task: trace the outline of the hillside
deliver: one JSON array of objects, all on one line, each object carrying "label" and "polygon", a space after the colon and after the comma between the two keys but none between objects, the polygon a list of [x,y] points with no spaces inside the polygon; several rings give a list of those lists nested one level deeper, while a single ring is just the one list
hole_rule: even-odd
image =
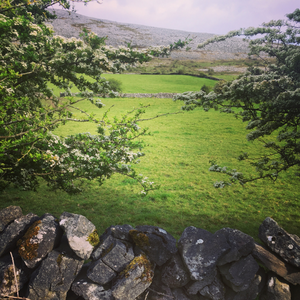
[{"label": "hillside", "polygon": [[189,46],[193,49],[189,51],[182,50],[173,52],[171,58],[178,59],[212,60],[233,59],[239,59],[247,57],[248,49],[248,43],[239,38],[232,38],[228,40],[208,46],[204,49],[198,49],[197,45],[215,35],[210,33],[190,32],[153,27],[141,25],[122,23],[106,20],[93,18],[81,15],[76,13],[58,9],[49,10],[56,13],[58,19],[51,21],[55,34],[67,37],[78,37],[84,27],[94,32],[99,36],[108,36],[107,44],[113,46],[126,45],[129,41],[134,47],[143,48],[158,45],[168,45],[180,39],[183,40],[188,36],[194,39]]}]

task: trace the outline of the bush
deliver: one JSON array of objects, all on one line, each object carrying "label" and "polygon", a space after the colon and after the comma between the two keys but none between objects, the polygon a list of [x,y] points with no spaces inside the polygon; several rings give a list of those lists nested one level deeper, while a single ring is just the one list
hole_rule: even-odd
[{"label": "bush", "polygon": [[205,92],[207,95],[209,93],[211,89],[210,90],[210,86],[209,88],[208,86],[204,84],[201,88],[201,90]]},{"label": "bush", "polygon": [[117,93],[122,93],[122,82],[119,80],[112,78],[110,79],[108,79],[109,85],[112,91],[119,92]]}]

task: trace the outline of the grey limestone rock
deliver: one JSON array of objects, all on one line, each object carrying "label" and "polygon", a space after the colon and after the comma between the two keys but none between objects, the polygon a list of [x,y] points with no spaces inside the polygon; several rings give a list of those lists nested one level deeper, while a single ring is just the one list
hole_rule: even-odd
[{"label": "grey limestone rock", "polygon": [[105,233],[100,237],[100,241],[104,240],[109,235],[110,235],[115,238],[122,240],[128,241],[132,241],[128,232],[134,228],[130,225],[126,224],[123,225],[118,225],[110,226],[110,227],[106,229]]},{"label": "grey limestone rock", "polygon": [[31,224],[39,219],[37,215],[30,213],[25,216],[15,219],[12,223],[8,225],[5,229],[0,235],[0,257],[5,254],[7,253],[15,247],[17,242],[24,234]]},{"label": "grey limestone rock", "polygon": [[282,228],[271,218],[267,217],[259,227],[259,238],[273,251],[280,256],[286,261],[299,268],[300,266],[300,239],[298,236],[289,234]]},{"label": "grey limestone rock", "polygon": [[289,284],[288,284],[281,279],[280,279],[274,274],[269,274],[268,279],[268,281],[264,291],[260,299],[263,300],[291,300],[291,293]]},{"label": "grey limestone rock", "polygon": [[80,279],[82,280],[76,281],[72,284],[72,291],[79,296],[80,296],[86,300],[114,300],[111,290],[106,290],[100,285],[94,283],[88,282],[86,280]]},{"label": "grey limestone rock", "polygon": [[[172,290],[167,286],[163,284],[161,284],[158,286],[153,286],[153,283],[151,286],[151,290],[149,290],[149,293],[147,299],[152,300],[168,300],[173,299],[173,297]],[[145,299],[145,297],[140,298],[143,299]]]},{"label": "grey limestone rock", "polygon": [[176,239],[165,230],[155,226],[143,225],[145,226],[137,226],[136,229],[130,231],[129,233],[135,244],[138,247],[145,252],[151,261],[159,266],[161,266],[168,260],[177,252],[176,243]]},{"label": "grey limestone rock", "polygon": [[204,288],[209,285],[213,283],[214,280],[217,275],[217,268],[214,268],[211,273],[210,271],[207,276],[203,276],[200,280],[194,281],[189,282],[185,287],[186,290],[189,295],[195,295]]},{"label": "grey limestone rock", "polygon": [[253,257],[260,261],[266,268],[280,276],[291,283],[295,285],[300,283],[300,270],[294,266],[284,261],[277,256],[270,252],[265,248],[260,245],[256,244],[255,243],[255,247],[252,252]]},{"label": "grey limestone rock", "polygon": [[18,241],[18,246],[19,252],[24,262],[28,268],[35,268],[40,261],[55,247],[61,239],[63,233],[57,222],[55,217],[49,214],[45,214],[41,219],[32,224],[26,232],[24,236]]},{"label": "grey limestone rock", "polygon": [[10,206],[1,210],[0,211],[0,232],[2,232],[8,224],[15,220],[16,219],[21,217],[22,215],[22,209],[18,206]]},{"label": "grey limestone rock", "polygon": [[113,245],[116,243],[116,239],[110,235],[106,235],[104,239],[103,240],[103,236],[101,236],[100,240],[102,240],[98,246],[96,247],[92,253],[91,258],[94,260],[99,260],[97,259],[102,258],[109,249],[112,249]]},{"label": "grey limestone rock", "polygon": [[225,298],[225,289],[224,285],[220,279],[219,276],[216,276],[211,284],[203,288],[200,292],[201,295],[208,298],[208,299],[215,300],[224,300]]},{"label": "grey limestone rock", "polygon": [[228,263],[239,260],[241,257],[246,256],[250,254],[254,247],[254,239],[250,236],[238,230],[233,229],[229,228],[225,228],[218,230],[215,234],[225,235],[226,240],[230,247],[230,251],[223,256],[218,262],[218,265],[222,265]]},{"label": "grey limestone rock", "polygon": [[[149,294],[147,295],[147,299],[152,300],[167,300],[172,299],[173,295],[172,296],[172,291],[170,287],[162,282],[162,267],[155,266],[154,276],[150,287],[151,289],[152,290],[148,289]],[[145,298],[145,293],[140,296],[142,300],[146,299]]]},{"label": "grey limestone rock", "polygon": [[219,267],[219,270],[222,275],[224,282],[231,288],[236,292],[239,292],[248,289],[258,270],[259,270],[259,266],[252,256],[248,255],[247,257],[243,258],[236,262],[230,263]]},{"label": "grey limestone rock", "polygon": [[223,235],[219,235],[213,234],[205,230],[190,226],[185,229],[180,238],[178,244],[178,248],[181,255],[185,264],[189,271],[191,280],[199,281],[204,280],[205,277],[210,275],[215,272],[216,267],[217,263],[221,256],[228,252],[230,248],[225,239]]},{"label": "grey limestone rock", "polygon": [[107,253],[103,256],[102,261],[116,272],[121,272],[134,258],[133,248],[132,247],[129,243],[125,244],[122,242],[118,240],[116,240],[111,249],[108,249]]},{"label": "grey limestone rock", "polygon": [[117,276],[117,273],[104,263],[103,262],[100,258],[99,260],[92,263],[89,268],[87,272],[87,277],[93,281],[94,282],[103,285],[109,282]]},{"label": "grey limestone rock", "polygon": [[171,288],[178,288],[183,286],[187,284],[190,280],[189,274],[179,254],[177,253],[172,256],[170,260],[165,263],[162,268],[162,270],[161,279],[162,283]]},{"label": "grey limestone rock", "polygon": [[154,274],[153,267],[148,258],[144,255],[140,255],[134,259],[120,275],[115,282],[112,288],[112,293],[116,300],[123,300],[134,299],[140,295],[151,285]]},{"label": "grey limestone rock", "polygon": [[87,218],[81,215],[64,212],[60,217],[60,225],[64,230],[66,234],[69,244],[72,249],[76,254],[76,255],[85,260],[89,259],[94,247],[89,240],[90,236],[95,232],[96,228]]},{"label": "grey limestone rock", "polygon": [[32,275],[29,284],[28,298],[32,300],[38,300],[42,299],[47,300],[65,300],[72,283],[82,267],[84,261],[74,254],[72,250],[68,246],[67,242],[63,237],[62,243],[58,249],[51,251]]},{"label": "grey limestone rock", "polygon": [[[183,288],[175,288],[177,289],[172,289],[172,292],[174,300],[200,300],[202,299],[203,300],[203,298],[202,296],[196,295],[191,296],[186,294]],[[201,297],[201,299],[200,298]]]},{"label": "grey limestone rock", "polygon": [[252,300],[256,299],[259,294],[261,293],[262,289],[266,282],[266,275],[263,269],[261,267],[255,276],[248,289],[245,290],[240,292],[236,292],[231,289],[227,287],[225,299],[228,300]]}]

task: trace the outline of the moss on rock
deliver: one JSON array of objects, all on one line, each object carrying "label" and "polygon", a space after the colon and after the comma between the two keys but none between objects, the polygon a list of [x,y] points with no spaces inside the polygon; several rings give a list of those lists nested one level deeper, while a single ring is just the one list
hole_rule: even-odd
[{"label": "moss on rock", "polygon": [[99,236],[96,229],[88,236],[87,241],[94,247],[98,245],[100,241],[99,238]]},{"label": "moss on rock", "polygon": [[134,258],[120,274],[121,276],[125,276],[125,278],[128,278],[130,275],[130,271],[134,269],[136,266],[137,264],[139,267],[143,267],[144,269],[143,273],[139,277],[135,278],[136,280],[140,279],[143,282],[152,282],[152,279],[154,275],[153,268],[151,263],[145,254],[141,254],[141,255]]},{"label": "moss on rock", "polygon": [[129,233],[130,236],[133,240],[135,244],[143,250],[146,248],[144,247],[150,246],[149,239],[149,237],[145,234],[144,233],[134,229],[132,230],[130,230]]},{"label": "moss on rock", "polygon": [[39,245],[38,243],[33,243],[32,244],[31,239],[38,234],[40,227],[38,226],[41,222],[41,220],[38,220],[32,224],[26,232],[24,236],[17,242],[18,250],[19,253],[22,258],[26,260],[31,260],[37,257],[37,252]]}]

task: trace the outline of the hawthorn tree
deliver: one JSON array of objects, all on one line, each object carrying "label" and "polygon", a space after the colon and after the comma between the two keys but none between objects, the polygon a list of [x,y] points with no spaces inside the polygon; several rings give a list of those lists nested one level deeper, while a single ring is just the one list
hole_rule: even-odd
[{"label": "hawthorn tree", "polygon": [[[39,183],[38,178],[42,178],[54,189],[61,189],[69,193],[81,192],[80,182],[84,179],[90,180],[97,179],[100,185],[114,173],[120,173],[136,179],[143,185],[143,193],[155,188],[154,184],[136,173],[132,167],[143,154],[140,150],[142,146],[138,138],[146,134],[148,130],[140,128],[137,124],[146,107],[140,107],[129,112],[119,119],[114,118],[111,122],[105,112],[100,120],[77,107],[79,102],[88,100],[100,109],[104,106],[100,98],[94,96],[103,94],[117,95],[110,90],[109,82],[100,76],[105,72],[120,72],[135,64],[149,61],[154,56],[167,55],[172,47],[168,46],[156,47],[140,50],[124,47],[115,48],[105,45],[105,39],[88,32],[83,32],[83,40],[72,38],[68,39],[53,35],[53,30],[45,24],[46,20],[54,18],[46,8],[57,3],[67,9],[71,6],[67,0],[17,0],[13,1],[7,0],[0,3],[0,190],[4,190],[11,182],[23,190],[35,190]],[[98,134],[81,133],[63,138],[55,135],[51,132],[58,126],[62,126],[68,122],[91,122],[97,124]],[[65,91],[66,97],[62,98],[54,95],[49,83]],[[73,85],[80,90],[80,97],[73,97],[70,90]],[[75,118],[72,111],[81,112],[81,117]],[[84,74],[89,76],[93,81],[88,80]]]},{"label": "hawthorn tree", "polygon": [[[215,37],[198,46],[202,48],[209,44],[224,40],[236,36],[243,36],[249,40],[249,57],[260,59],[264,66],[264,69],[255,66],[249,67],[247,71],[235,80],[218,84],[214,91],[207,94],[203,91],[197,92],[187,92],[175,97],[174,100],[184,101],[183,110],[190,110],[200,107],[207,111],[212,108],[232,115],[247,123],[246,129],[250,132],[246,135],[249,141],[257,140],[261,142],[266,151],[260,158],[251,158],[246,152],[240,155],[239,160],[247,160],[258,172],[254,175],[245,175],[237,170],[219,166],[216,162],[211,162],[210,171],[219,172],[229,175],[228,180],[216,182],[214,187],[222,187],[237,182],[242,184],[262,178],[268,178],[275,182],[280,173],[292,167],[299,170],[300,164],[300,10],[296,9],[293,13],[287,15],[287,19],[264,23],[261,27],[231,32],[224,36]],[[295,176],[299,176],[299,172],[295,172]]]}]

